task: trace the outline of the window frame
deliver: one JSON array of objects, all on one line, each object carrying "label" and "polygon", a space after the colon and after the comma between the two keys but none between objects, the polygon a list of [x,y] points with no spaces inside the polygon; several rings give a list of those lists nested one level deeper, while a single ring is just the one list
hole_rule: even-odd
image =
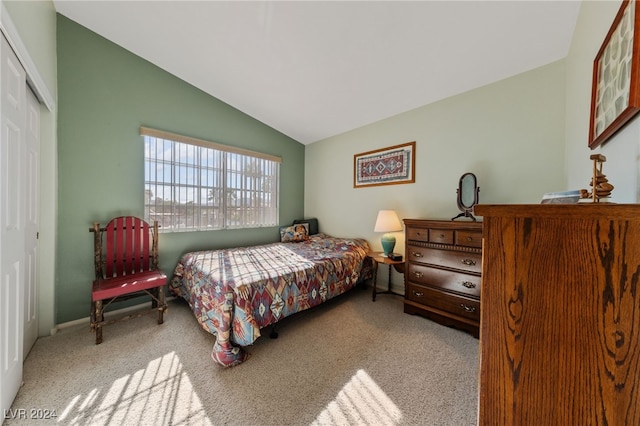
[{"label": "window frame", "polygon": [[[144,137],[144,218],[148,221],[159,220],[161,232],[186,232],[231,229],[274,227],[279,224],[280,190],[280,157],[141,126],[140,135]],[[154,153],[149,152],[152,143],[155,149]]]}]

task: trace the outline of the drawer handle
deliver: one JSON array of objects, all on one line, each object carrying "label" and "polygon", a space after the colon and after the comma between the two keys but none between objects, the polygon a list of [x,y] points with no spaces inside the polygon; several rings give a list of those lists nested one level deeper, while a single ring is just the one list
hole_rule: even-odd
[{"label": "drawer handle", "polygon": [[471,242],[472,240],[473,242],[473,238],[469,236],[468,238],[467,236],[467,241]]},{"label": "drawer handle", "polygon": [[461,304],[461,307],[464,311],[469,312],[475,312],[476,310],[476,308],[472,306],[469,306],[465,304]]},{"label": "drawer handle", "polygon": [[425,296],[424,295],[424,293],[422,292],[418,292],[414,290],[413,291],[414,296],[421,297]]},{"label": "drawer handle", "polygon": [[462,284],[465,287],[471,289],[476,287],[476,284],[472,282],[468,281],[463,281]]},{"label": "drawer handle", "polygon": [[439,238],[443,239],[445,237],[444,234],[440,234]]},{"label": "drawer handle", "polygon": [[423,273],[418,271],[414,272],[415,277],[420,278],[424,277],[423,276]]},{"label": "drawer handle", "polygon": [[411,254],[415,257],[420,258],[424,256],[420,253],[418,252],[414,252]]},{"label": "drawer handle", "polygon": [[463,262],[462,263],[469,266],[473,266],[476,265],[476,261],[472,259],[465,259],[461,261]]}]

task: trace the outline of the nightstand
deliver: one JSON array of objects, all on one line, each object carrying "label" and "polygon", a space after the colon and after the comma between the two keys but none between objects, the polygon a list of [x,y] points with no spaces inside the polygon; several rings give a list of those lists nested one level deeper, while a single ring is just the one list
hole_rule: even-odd
[{"label": "nightstand", "polygon": [[[370,252],[367,256],[372,259],[373,263],[372,292],[372,301],[375,302],[377,294],[397,294],[402,296],[402,294],[395,293],[391,291],[392,281],[392,267],[398,272],[404,274],[405,266],[404,260],[393,260],[389,258],[382,253]],[[377,291],[376,282],[377,284],[377,275],[378,267],[380,263],[388,265],[388,289],[385,291]]]}]

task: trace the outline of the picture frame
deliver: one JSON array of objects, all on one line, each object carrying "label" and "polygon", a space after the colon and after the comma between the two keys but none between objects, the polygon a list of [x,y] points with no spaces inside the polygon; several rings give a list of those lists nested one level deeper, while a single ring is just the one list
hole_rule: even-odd
[{"label": "picture frame", "polygon": [[640,92],[638,58],[638,51],[640,47],[640,14],[635,1],[623,0],[615,19],[594,60],[588,147],[594,149],[604,143],[619,130],[633,117],[640,111]]},{"label": "picture frame", "polygon": [[365,152],[354,155],[354,188],[386,185],[415,183],[415,153],[416,141],[406,143],[385,148]]}]

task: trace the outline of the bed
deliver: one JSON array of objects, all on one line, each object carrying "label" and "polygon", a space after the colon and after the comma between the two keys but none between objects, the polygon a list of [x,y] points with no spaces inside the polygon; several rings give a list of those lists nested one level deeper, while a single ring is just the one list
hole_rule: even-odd
[{"label": "bed", "polygon": [[[286,228],[280,242],[257,246],[193,252],[184,254],[177,265],[170,286],[171,293],[186,300],[203,329],[217,336],[211,354],[215,362],[224,367],[235,366],[245,361],[248,355],[243,347],[250,345],[260,336],[262,329],[298,312],[311,308],[344,293],[372,276],[372,266],[368,257],[369,245],[365,239],[335,238],[323,233],[309,235],[308,226],[306,232],[295,230],[300,224]],[[291,233],[293,238],[288,238],[286,232]]]}]

